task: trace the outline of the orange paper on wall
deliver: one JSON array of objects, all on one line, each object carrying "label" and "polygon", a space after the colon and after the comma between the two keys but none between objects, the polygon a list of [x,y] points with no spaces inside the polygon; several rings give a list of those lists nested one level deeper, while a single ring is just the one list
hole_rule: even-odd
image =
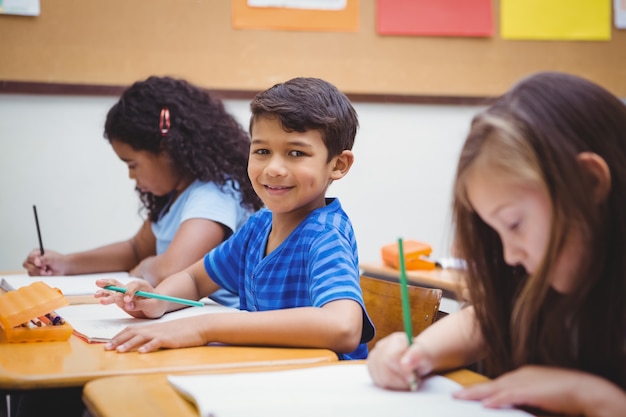
[{"label": "orange paper on wall", "polygon": [[278,7],[249,7],[246,0],[232,0],[232,24],[234,29],[257,29],[303,31],[327,31],[356,32],[359,28],[359,0],[347,0],[345,10],[326,10],[298,9]]}]

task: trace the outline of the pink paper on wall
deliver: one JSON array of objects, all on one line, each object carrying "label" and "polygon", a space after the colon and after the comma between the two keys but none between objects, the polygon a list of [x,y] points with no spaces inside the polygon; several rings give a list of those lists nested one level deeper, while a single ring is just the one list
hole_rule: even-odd
[{"label": "pink paper on wall", "polygon": [[494,29],[493,21],[492,0],[377,0],[377,32],[382,35],[452,36],[487,37],[493,35]]}]

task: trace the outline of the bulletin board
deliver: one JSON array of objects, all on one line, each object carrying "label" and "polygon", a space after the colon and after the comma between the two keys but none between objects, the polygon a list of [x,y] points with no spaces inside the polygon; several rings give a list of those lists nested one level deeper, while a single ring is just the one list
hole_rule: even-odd
[{"label": "bulletin board", "polygon": [[500,39],[497,21],[499,0],[494,0],[495,32],[494,36],[469,38],[451,37],[382,36],[376,33],[375,0],[359,0],[359,29],[355,32],[317,32],[232,29],[231,0],[110,0],[105,2],[84,0],[43,0],[41,4],[41,15],[34,17],[0,15],[0,93],[9,85],[61,85],[68,89],[79,86],[91,87],[93,91],[106,86],[124,86],[153,74],[183,77],[208,89],[236,92],[258,92],[276,83],[298,76],[313,76],[323,78],[337,85],[342,91],[366,97],[493,97],[501,94],[520,78],[537,71],[550,70],[570,72],[595,81],[619,96],[626,97],[626,30],[612,29],[611,41],[507,41]]}]

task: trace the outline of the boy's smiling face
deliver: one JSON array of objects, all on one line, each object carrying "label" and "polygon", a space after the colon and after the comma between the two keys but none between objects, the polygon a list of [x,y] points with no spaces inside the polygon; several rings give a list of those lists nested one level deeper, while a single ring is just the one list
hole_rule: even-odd
[{"label": "boy's smiling face", "polygon": [[248,174],[256,192],[270,210],[276,215],[295,214],[302,218],[311,211],[325,205],[325,193],[332,180],[340,178],[334,169],[338,156],[327,162],[328,151],[323,141],[321,131],[311,130],[304,132],[285,132],[277,118],[257,117],[254,122],[251,132],[251,147],[248,165]]}]

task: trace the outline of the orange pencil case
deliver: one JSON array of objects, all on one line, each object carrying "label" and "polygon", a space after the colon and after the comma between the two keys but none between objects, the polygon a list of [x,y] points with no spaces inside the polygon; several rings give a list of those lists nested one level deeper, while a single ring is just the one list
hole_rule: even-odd
[{"label": "orange pencil case", "polygon": [[[402,240],[403,246],[405,268],[408,270],[433,270],[436,266],[434,261],[427,259],[432,251],[432,247],[426,243],[413,240]],[[396,269],[400,268],[398,243],[384,245],[381,250],[383,261],[386,265]]]},{"label": "orange pencil case", "polygon": [[27,342],[60,341],[68,340],[72,333],[72,327],[68,324],[55,325],[49,324],[38,327],[22,327],[22,323],[30,323],[60,307],[69,304],[60,290],[52,288],[42,281],[38,281],[26,286],[0,295],[0,324],[2,328],[0,332],[0,342]]}]

